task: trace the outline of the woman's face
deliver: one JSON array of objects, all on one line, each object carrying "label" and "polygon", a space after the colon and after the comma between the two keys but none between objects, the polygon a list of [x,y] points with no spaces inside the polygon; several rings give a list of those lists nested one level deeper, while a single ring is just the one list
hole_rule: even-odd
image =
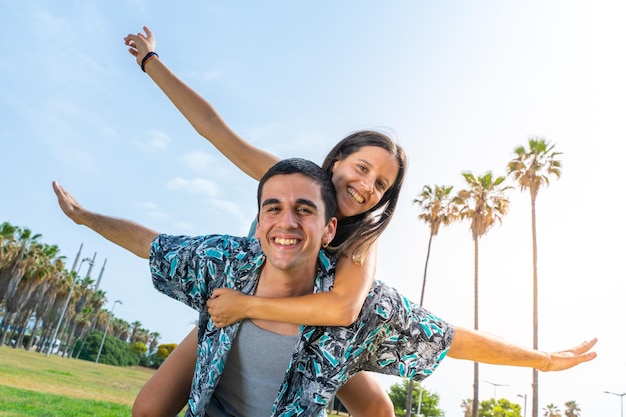
[{"label": "woman's face", "polygon": [[399,165],[396,157],[380,147],[374,146],[364,146],[355,152],[334,163],[332,170],[332,180],[337,193],[338,209],[337,217],[340,219],[357,215],[366,212],[377,204],[382,198],[384,194],[394,183],[399,171]]}]

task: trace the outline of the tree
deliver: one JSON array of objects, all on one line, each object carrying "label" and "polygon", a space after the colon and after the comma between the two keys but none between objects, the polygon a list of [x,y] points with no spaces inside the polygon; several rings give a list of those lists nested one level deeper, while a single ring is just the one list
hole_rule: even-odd
[{"label": "tree", "polygon": [[[507,214],[509,202],[505,192],[511,187],[502,185],[506,178],[502,176],[494,178],[493,174],[489,172],[482,176],[475,177],[471,172],[463,172],[463,176],[470,188],[461,190],[454,199],[454,203],[458,205],[460,219],[470,219],[470,229],[474,245],[474,329],[478,330],[478,254],[478,244],[479,238],[486,234],[497,221],[501,223],[503,217]],[[474,361],[473,401],[472,406],[472,417],[478,417],[479,374],[478,363]]]},{"label": "tree", "polygon": [[581,415],[581,410],[576,401],[570,400],[565,403],[566,408],[564,412],[565,417],[580,417]]},{"label": "tree", "polygon": [[512,403],[508,400],[504,398],[501,398],[496,401],[493,397],[492,399],[481,401],[480,406],[479,413],[479,417],[522,417],[521,412],[521,406],[518,404]]},{"label": "tree", "polygon": [[[536,210],[536,201],[539,190],[543,186],[548,187],[551,175],[559,179],[561,175],[561,162],[556,158],[562,153],[554,151],[555,146],[538,137],[531,137],[528,141],[528,150],[523,146],[519,146],[514,150],[515,158],[507,164],[507,174],[513,178],[522,191],[529,189],[531,204],[531,216],[533,284],[533,348],[538,350],[538,294],[537,259]],[[538,371],[533,368],[532,399],[532,417],[538,417]]]},{"label": "tree", "polygon": [[[105,339],[99,360],[99,363],[117,366],[132,366],[137,363],[137,359],[136,355],[132,353],[128,344],[121,340],[111,335],[107,335]],[[103,333],[94,330],[88,337],[85,342],[85,347],[81,352],[80,359],[88,360],[95,362],[103,336]]]},{"label": "tree", "polygon": [[[413,407],[411,411],[413,414],[418,415],[418,407],[420,415],[432,417],[443,417],[444,413],[439,407],[440,398],[438,394],[425,389],[418,383],[421,389],[421,402],[420,400],[418,390],[413,391]],[[402,417],[409,414],[408,410],[405,415],[405,407],[409,386],[409,382],[405,380],[400,384],[393,384],[390,388],[389,396],[394,406],[395,416]]]},{"label": "tree", "polygon": [[441,225],[448,225],[458,219],[458,206],[452,203],[452,198],[451,193],[453,186],[441,186],[435,185],[434,189],[426,184],[419,196],[413,200],[413,203],[417,203],[422,211],[417,217],[426,223],[429,227],[430,232],[426,256],[420,300],[420,305],[423,305],[425,290],[428,264],[432,241],[433,237],[437,235]]},{"label": "tree", "polygon": [[[426,223],[429,227],[430,232],[424,269],[420,299],[420,305],[423,306],[426,285],[427,271],[433,237],[437,235],[441,225],[448,225],[458,219],[457,205],[452,204],[451,192],[453,188],[452,186],[441,186],[435,185],[433,189],[430,185],[425,185],[420,195],[412,201],[418,204],[421,210],[418,218]],[[413,396],[413,380],[410,378],[407,393],[406,402],[407,416],[411,417]]]},{"label": "tree", "polygon": [[172,343],[168,344],[163,344],[159,345],[157,349],[155,354],[153,354],[152,362],[153,367],[158,368],[165,360],[177,346],[177,344]]},{"label": "tree", "polygon": [[469,399],[464,399],[460,405],[463,411],[463,417],[471,417],[472,413],[473,405],[473,400],[468,398]]},{"label": "tree", "polygon": [[130,351],[137,357],[137,361],[136,365],[138,366],[141,359],[144,355],[147,352],[148,348],[145,343],[139,342],[133,342],[129,347]]},{"label": "tree", "polygon": [[546,417],[562,417],[561,413],[558,407],[559,406],[553,405],[555,404],[550,403],[543,409],[544,413],[543,416]]},{"label": "tree", "polygon": [[154,353],[154,352],[158,345],[158,341],[160,338],[160,333],[158,332],[151,332],[150,335],[151,338],[148,345],[148,353],[150,354]]}]

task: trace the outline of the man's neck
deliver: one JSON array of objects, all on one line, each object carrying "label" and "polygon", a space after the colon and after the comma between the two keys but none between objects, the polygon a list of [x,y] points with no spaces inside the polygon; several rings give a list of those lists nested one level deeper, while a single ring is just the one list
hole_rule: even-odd
[{"label": "man's neck", "polygon": [[266,297],[294,297],[313,293],[315,279],[317,275],[317,263],[311,268],[301,268],[297,270],[277,270],[266,262],[261,271],[255,295]]},{"label": "man's neck", "polygon": [[[290,271],[276,270],[266,263],[261,270],[258,284],[254,295],[269,298],[294,297],[311,294],[314,290],[314,284],[317,273],[317,263],[313,270],[306,270],[302,268],[296,271]],[[276,333],[286,335],[296,334],[299,331],[300,325],[296,324],[265,320],[261,320],[253,319],[252,321],[259,327],[265,330]]]}]

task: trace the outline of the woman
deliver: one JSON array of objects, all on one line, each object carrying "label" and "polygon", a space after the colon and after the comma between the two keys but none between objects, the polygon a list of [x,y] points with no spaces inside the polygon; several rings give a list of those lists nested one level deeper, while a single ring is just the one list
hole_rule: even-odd
[{"label": "woman", "polygon": [[[333,291],[294,298],[268,299],[244,295],[224,289],[216,291],[208,306],[213,322],[222,327],[244,318],[287,321],[298,324],[319,325],[347,325],[353,322],[360,310],[374,278],[376,252],[375,241],[389,223],[396,206],[406,167],[406,157],[404,151],[385,135],[372,131],[355,132],[338,143],[327,156],[322,167],[331,174],[337,192],[339,224],[337,236],[331,244],[339,256]],[[130,52],[144,71],[149,75],[200,134],[208,140],[238,167],[257,180],[279,159],[243,140],[226,125],[210,104],[171,73],[154,52],[155,40],[150,30],[144,26],[145,34],[128,35],[125,40]],[[136,399],[133,409],[133,416],[170,416],[177,413],[186,403],[196,360],[197,334],[195,328],[172,353],[144,387]],[[348,381],[337,394],[352,416],[393,416],[393,406],[387,394],[373,376],[363,372]]]}]

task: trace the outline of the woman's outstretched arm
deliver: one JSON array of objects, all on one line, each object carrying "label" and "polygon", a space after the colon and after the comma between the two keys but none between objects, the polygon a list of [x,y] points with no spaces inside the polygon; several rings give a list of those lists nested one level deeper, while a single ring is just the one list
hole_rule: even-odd
[{"label": "woman's outstretched arm", "polygon": [[244,172],[258,181],[267,170],[280,159],[275,156],[252,145],[235,133],[224,121],[209,102],[203,98],[171,72],[156,55],[149,56],[147,60],[143,60],[148,54],[155,51],[156,41],[152,32],[144,26],[145,33],[129,34],[124,39],[131,55],[135,56],[138,63],[190,123],[198,133],[210,142],[233,163]]},{"label": "woman's outstretched arm", "polygon": [[353,323],[360,311],[374,279],[376,267],[376,243],[370,249],[362,265],[357,264],[347,257],[339,259],[336,270],[334,286],[330,291],[290,298],[269,298],[245,295],[237,291],[224,288],[216,289],[207,304],[211,319],[218,327],[224,327],[245,318],[263,320],[282,321],[296,324],[338,326],[345,326]]}]

